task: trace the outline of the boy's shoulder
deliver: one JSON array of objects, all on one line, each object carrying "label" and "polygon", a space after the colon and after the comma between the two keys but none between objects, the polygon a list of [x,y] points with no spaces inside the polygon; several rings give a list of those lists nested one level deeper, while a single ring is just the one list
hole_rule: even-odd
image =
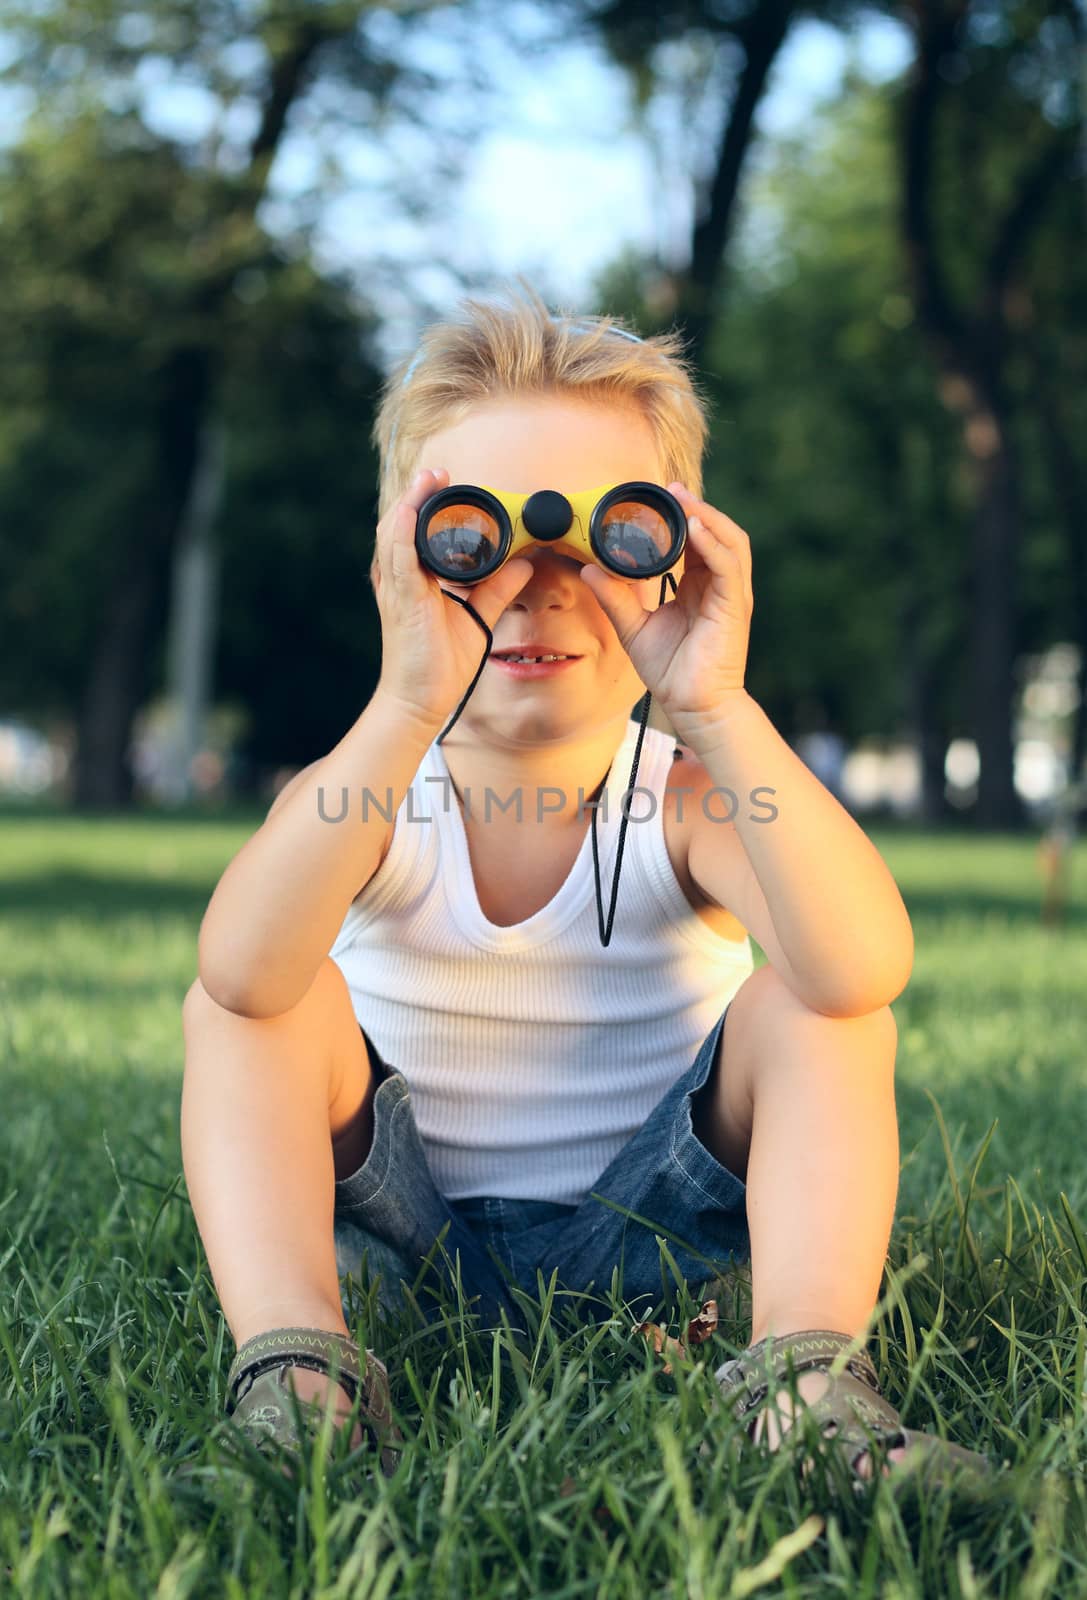
[{"label": "boy's shoulder", "polygon": [[[705,808],[704,798],[714,786],[713,779],[701,761],[686,747],[677,744],[666,782],[663,809],[666,842],[677,878],[689,903],[712,931],[731,943],[742,942],[747,936],[746,926],[735,913],[737,906],[734,884],[747,861],[733,823],[713,815],[713,807]],[[712,856],[716,866],[715,891],[711,895],[696,879],[692,870],[692,846],[698,821],[704,815],[713,819]]]},{"label": "boy's shoulder", "polygon": [[674,796],[682,789],[690,789],[694,791],[692,798],[696,798],[706,789],[712,786],[712,780],[706,768],[689,748],[677,743],[673,752],[673,758],[666,778],[666,792]]}]

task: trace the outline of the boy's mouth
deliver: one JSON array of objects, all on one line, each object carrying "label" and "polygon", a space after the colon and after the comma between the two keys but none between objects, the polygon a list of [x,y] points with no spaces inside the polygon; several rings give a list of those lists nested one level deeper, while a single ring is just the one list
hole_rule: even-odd
[{"label": "boy's mouth", "polygon": [[512,676],[525,678],[547,676],[567,668],[582,658],[562,652],[511,648],[492,652],[490,659]]}]

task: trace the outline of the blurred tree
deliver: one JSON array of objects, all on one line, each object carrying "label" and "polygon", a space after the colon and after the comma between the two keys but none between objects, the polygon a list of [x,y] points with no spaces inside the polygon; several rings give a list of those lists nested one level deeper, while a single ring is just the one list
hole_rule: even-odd
[{"label": "blurred tree", "polygon": [[[404,113],[438,92],[438,81],[408,59],[389,59],[367,23],[385,9],[355,0],[261,4],[242,11],[214,0],[166,0],[135,8],[126,0],[45,0],[45,4],[9,4],[3,21],[11,58],[1,75],[37,95],[25,152],[14,159],[20,177],[35,169],[45,213],[72,215],[73,185],[85,184],[88,222],[74,229],[68,254],[46,247],[60,275],[30,293],[44,296],[57,327],[41,335],[48,340],[63,335],[65,302],[90,317],[93,307],[140,314],[149,337],[130,373],[141,392],[131,400],[151,422],[151,470],[115,528],[107,558],[112,567],[84,647],[85,677],[79,706],[73,796],[76,807],[116,807],[130,803],[133,777],[127,755],[133,718],[147,690],[150,640],[164,625],[173,555],[190,497],[199,444],[224,371],[224,317],[236,315],[235,284],[260,259],[266,243],[256,217],[289,119],[315,84],[336,92],[340,114],[380,127],[398,93]],[[208,136],[183,147],[153,136],[141,122],[144,76],[167,67],[184,75],[215,109]],[[463,153],[478,121],[475,107],[463,115],[460,140],[449,118],[429,176]],[[110,108],[100,127],[128,147],[128,160],[96,169],[95,118]],[[45,144],[69,157],[55,173],[34,160]],[[159,184],[172,167],[176,177],[156,194],[137,180],[154,166]],[[118,192],[101,183],[106,171],[132,180]],[[434,8],[426,4],[399,8],[408,21]],[[7,234],[15,227],[20,204],[12,189]]]},{"label": "blurred tree", "polygon": [[721,405],[730,407],[720,476],[765,509],[752,529],[753,549],[763,577],[763,615],[756,637],[767,657],[768,692],[786,700],[782,721],[796,732],[792,708],[818,692],[849,743],[890,734],[915,743],[921,758],[923,815],[932,822],[946,817],[944,757],[949,739],[967,722],[956,662],[963,638],[965,573],[955,484],[955,453],[933,391],[931,364],[915,336],[903,263],[894,238],[893,140],[886,96],[854,75],[839,97],[796,138],[780,142],[756,187],[758,211],[738,253],[730,315],[717,343],[713,368],[722,375]]},{"label": "blurred tree", "polygon": [[[147,401],[169,341],[176,340],[190,294],[177,235],[180,218],[198,239],[207,187],[132,119],[95,115],[50,138],[42,131],[0,161],[0,230],[10,245],[0,256],[0,288],[7,311],[0,330],[0,698],[42,716],[61,715],[83,698],[102,616],[122,595],[146,601],[123,614],[132,650],[119,707],[137,709],[161,683],[169,577],[167,540],[142,537],[155,522],[161,489],[163,439],[171,436]],[[378,624],[367,572],[377,486],[369,429],[381,372],[372,354],[374,322],[348,290],[257,231],[246,239],[245,265],[216,315],[215,344],[225,372],[218,404],[229,438],[224,506],[219,520],[225,582],[216,693],[246,705],[250,728],[239,755],[254,779],[266,765],[309,761],[336,742],[364,706],[377,675]]]},{"label": "blurred tree", "polygon": [[725,261],[734,223],[745,160],[755,135],[755,114],[791,25],[803,17],[817,17],[833,23],[846,22],[858,12],[852,0],[744,0],[724,5],[714,0],[612,0],[591,12],[584,25],[599,32],[610,55],[630,75],[642,132],[649,133],[648,111],[658,94],[681,95],[686,113],[682,124],[693,136],[678,165],[695,187],[695,208],[688,260],[681,269],[666,274],[656,289],[656,319],[669,317],[683,329],[692,361],[702,366],[714,325],[720,319],[725,291]]},{"label": "blurred tree", "polygon": [[[1031,535],[1024,552],[1029,577],[1040,547],[1037,506],[1051,495],[1063,551],[1064,583],[1043,597],[1055,630],[1051,640],[1072,640],[1079,648],[1078,703],[1073,717],[1069,753],[1070,778],[1087,783],[1087,454],[1077,442],[1087,438],[1087,252],[1084,248],[1087,218],[1087,187],[1082,160],[1077,181],[1060,183],[1046,214],[1045,227],[1033,241],[1028,270],[1006,296],[1011,352],[1009,364],[1018,393],[1027,399],[1021,444],[1025,516]],[[1076,38],[1081,37],[1077,13]]]},{"label": "blurred tree", "polygon": [[[747,682],[788,737],[802,730],[805,704],[820,698],[832,725],[851,742],[893,734],[915,742],[921,755],[923,815],[932,822],[949,817],[943,764],[949,740],[973,732],[971,697],[962,664],[969,656],[972,592],[969,538],[973,504],[956,431],[948,428],[934,358],[917,329],[909,273],[896,236],[898,150],[894,98],[853,72],[798,136],[765,141],[734,243],[729,301],[702,373],[713,407],[713,451],[706,464],[706,494],[746,528],[752,541],[756,602]],[[1038,651],[1070,635],[1068,564],[1059,535],[1064,515],[1060,485],[1036,471],[1030,478],[1031,555],[1020,576],[1021,649]],[[651,320],[655,265],[631,254],[603,274],[597,296],[641,322]],[[1058,339],[1064,313],[1075,322],[1065,223],[1051,214],[1036,241],[1044,276],[1064,284],[1065,306],[1046,305],[1044,325]],[[1067,361],[1053,367],[1055,389],[1071,416],[1081,411],[1083,396]],[[1012,399],[1021,429],[1032,419],[1033,379],[1019,367]]]},{"label": "blurred tree", "polygon": [[1063,197],[1062,231],[1068,243],[1061,253],[1051,249],[1039,263],[1032,285],[1025,287],[1010,308],[1034,401],[1035,436],[1028,441],[1047,471],[1060,516],[1067,580],[1055,603],[1055,611],[1063,618],[1062,637],[1072,640],[1079,649],[1078,694],[1069,749],[1069,773],[1073,783],[1087,779],[1087,455],[1074,443],[1087,437],[1087,251],[1083,251],[1084,219],[1081,197],[1068,190]]},{"label": "blurred tree", "polygon": [[[948,464],[970,511],[963,541],[971,553],[965,579],[973,634],[963,645],[973,686],[963,731],[977,739],[982,770],[975,820],[983,826],[1010,827],[1024,820],[1012,778],[1015,655],[1023,644],[1019,600],[1023,473],[1012,410],[1019,395],[1020,423],[1045,404],[1048,455],[1063,486],[1066,528],[1075,529],[1079,489],[1056,399],[1036,400],[1009,376],[1015,305],[1023,305],[1040,252],[1033,247],[1082,171],[1084,117],[1079,79],[1083,22],[1074,0],[997,0],[915,0],[887,9],[913,26],[918,56],[905,84],[891,94],[901,101],[900,176],[885,174],[904,219],[908,295],[920,316],[908,316],[907,342],[923,337],[933,357],[932,382],[941,404],[966,418],[960,437],[964,469]],[[722,248],[734,223],[738,182],[762,86],[791,21],[821,15],[847,28],[860,12],[853,8],[791,7],[788,2],[722,7],[710,0],[680,0],[662,9],[648,0],[618,0],[601,13],[606,41],[641,83],[640,104],[674,88],[669,69],[659,69],[658,43],[678,37],[693,51],[691,128],[714,127],[713,99],[727,103],[714,166],[705,172],[687,267],[645,282],[639,321],[653,327],[674,316],[687,331],[692,354],[705,371],[717,365],[706,353],[736,340],[734,275],[725,276]],[[941,809],[945,714],[935,711],[947,654],[918,651],[919,627],[932,627],[930,609],[908,599],[902,626],[910,643],[913,715],[921,743],[928,811]],[[872,444],[886,464],[917,449],[921,439],[873,396],[868,431],[883,422]],[[1082,593],[1084,558],[1070,543],[1068,576]],[[1080,237],[1082,219],[1063,248],[1051,239],[1047,258],[1056,264]],[[1077,748],[1086,740],[1084,710],[1079,718]],[[711,40],[726,41],[719,57]]]},{"label": "blurred tree", "polygon": [[[394,113],[426,122],[426,148],[440,174],[454,174],[467,142],[447,108],[464,105],[464,129],[472,132],[501,94],[462,96],[415,64],[410,24],[435,9],[469,28],[496,26],[506,14],[485,3],[454,8],[300,3],[228,14],[213,0],[171,0],[135,12],[115,0],[47,0],[44,5],[8,8],[19,52],[8,71],[39,91],[38,138],[91,125],[81,107],[131,104],[131,113],[108,118],[110,160],[123,149],[132,181],[163,153],[153,214],[96,169],[96,140],[73,137],[57,186],[43,165],[27,207],[9,196],[13,258],[33,285],[35,261],[51,261],[50,286],[21,303],[44,325],[33,335],[54,351],[50,377],[27,378],[55,396],[74,323],[102,355],[113,338],[113,365],[130,378],[70,442],[61,428],[38,460],[43,484],[70,457],[100,463],[126,437],[131,497],[99,471],[98,497],[111,496],[116,579],[86,625],[80,659],[90,664],[82,721],[81,793],[86,804],[125,794],[123,751],[132,714],[149,682],[148,642],[161,627],[169,556],[187,500],[202,423],[238,358],[235,335],[252,311],[246,293],[269,245],[256,220],[289,116],[304,110],[326,133],[337,126],[383,130]],[[789,629],[804,613],[837,616],[859,573],[886,578],[885,605],[821,635],[841,687],[837,705],[855,728],[886,712],[870,663],[878,619],[896,599],[879,552],[912,543],[929,480],[933,524],[947,531],[945,507],[970,498],[931,432],[921,390],[892,390],[882,405],[861,369],[866,348],[879,371],[887,353],[896,376],[914,337],[898,286],[877,302],[857,261],[858,327],[817,269],[820,295],[789,306],[798,334],[789,356],[804,373],[812,350],[848,374],[829,386],[825,369],[810,381],[826,410],[814,417],[803,397],[773,384],[786,327],[770,299],[743,305],[738,323],[722,317],[722,266],[758,98],[794,11],[783,0],[738,9],[713,3],[648,7],[640,0],[598,9],[582,4],[548,8],[556,39],[568,39],[572,16],[586,32],[602,31],[615,59],[629,65],[644,107],[655,85],[684,96],[697,192],[690,270],[642,283],[641,325],[679,321],[717,391],[797,470],[778,515],[790,561],[774,620]],[[933,786],[943,729],[956,718],[942,656],[957,631],[954,607],[926,606],[923,592],[906,606],[902,628],[912,654],[910,714],[931,746],[926,767]],[[213,106],[206,135],[181,146],[153,136],[139,124],[140,79],[167,72],[182,77]],[[815,510],[827,459],[804,441],[840,430],[844,459],[854,422],[864,420],[883,465],[883,484],[848,470]],[[909,482],[898,530],[856,552],[847,540],[870,520],[896,460]],[[25,464],[40,396],[21,400],[6,436]],[[422,216],[433,174],[420,162],[395,177]],[[130,361],[116,317],[126,310],[154,336]],[[767,692],[807,695],[813,678],[794,651],[794,666]],[[278,425],[273,384],[246,424],[271,434]],[[951,565],[935,585],[940,597],[954,593],[955,552],[947,541],[936,554]],[[737,476],[761,457],[741,451],[719,502],[732,506]],[[467,48],[457,69],[481,87],[483,63]],[[79,217],[65,257],[67,219],[89,195],[89,234]],[[809,526],[813,558],[802,582],[797,554]],[[886,353],[864,318],[902,337]],[[858,12],[844,6],[803,11],[846,22]],[[825,558],[849,552],[852,585]],[[33,226],[33,211],[54,219],[46,237]],[[766,354],[744,347],[743,320]],[[760,409],[761,393],[776,396],[777,416]],[[25,571],[14,592],[27,618]],[[312,190],[313,215],[324,192],[324,172]],[[81,413],[74,401],[65,418],[78,433]],[[23,526],[45,526],[28,503]],[[231,518],[244,516],[234,486]],[[375,262],[386,247],[376,232]]]},{"label": "blurred tree", "polygon": [[305,765],[331,749],[358,718],[376,685],[380,667],[380,621],[369,579],[378,487],[369,434],[381,372],[364,353],[373,341],[372,313],[361,313],[346,285],[317,278],[308,263],[296,262],[245,280],[249,315],[225,385],[224,402],[231,442],[222,519],[224,611],[216,675],[217,696],[244,704],[248,717],[239,786],[256,787],[277,765]]},{"label": "blurred tree", "polygon": [[[172,212],[192,201],[184,169],[165,151],[149,147],[129,122],[82,117],[58,136],[39,128],[0,162],[0,286],[7,314],[0,323],[0,567],[5,627],[0,673],[7,698],[33,711],[65,711],[86,689],[93,662],[100,659],[101,620],[115,592],[123,606],[138,582],[163,584],[160,542],[155,539],[160,474],[171,465],[162,461],[149,404],[154,376],[166,358],[162,338],[179,301],[174,281],[186,264],[171,265]],[[146,616],[144,641],[155,620]],[[130,663],[142,679],[142,661]]]},{"label": "blurred tree", "polygon": [[[965,508],[956,492],[956,451],[934,391],[931,361],[915,335],[905,267],[895,239],[894,142],[889,100],[880,90],[853,74],[799,135],[766,141],[735,239],[727,314],[715,332],[703,378],[714,406],[713,451],[706,464],[706,494],[748,530],[756,595],[747,683],[788,738],[800,734],[815,700],[848,743],[889,735],[916,742],[922,753],[924,813],[932,821],[947,817],[943,763],[948,740],[968,719],[955,659],[963,647],[967,575],[960,538]],[[605,298],[630,301],[652,276],[633,261],[609,276]]]},{"label": "blurred tree", "polygon": [[1029,290],[1037,258],[1036,241],[1061,201],[1061,190],[1083,182],[1084,114],[1081,86],[1083,19],[1073,0],[1013,0],[983,5],[964,0],[911,0],[902,10],[915,32],[917,53],[902,99],[902,228],[920,325],[939,366],[939,397],[960,420],[973,505],[971,552],[971,652],[972,724],[981,764],[975,822],[985,828],[1010,828],[1024,820],[1013,780],[1014,661],[1020,643],[1017,592],[1023,517],[1021,457],[1014,424],[1014,309]]}]

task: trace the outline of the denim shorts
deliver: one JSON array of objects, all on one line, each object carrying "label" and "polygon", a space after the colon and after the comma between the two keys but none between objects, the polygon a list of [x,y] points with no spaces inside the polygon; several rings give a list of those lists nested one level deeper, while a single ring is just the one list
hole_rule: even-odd
[{"label": "denim shorts", "polygon": [[[538,1270],[546,1287],[556,1271],[555,1305],[565,1301],[580,1319],[601,1320],[613,1315],[608,1290],[643,1316],[675,1299],[678,1272],[692,1292],[751,1259],[743,1181],[719,1163],[693,1133],[691,1099],[710,1074],[727,1013],[727,1006],[687,1071],[672,1086],[601,1174],[580,1205],[495,1196],[447,1200],[434,1185],[414,1117],[408,1084],[402,1073],[384,1063],[365,1030],[361,1029],[378,1082],[373,1101],[374,1129],[370,1152],[355,1173],[335,1182],[334,1236],[338,1274],[374,1284],[379,1308],[388,1314],[404,1307],[403,1282],[426,1319],[440,1315],[438,1278],[455,1311],[454,1264],[458,1259],[464,1309],[497,1327],[503,1308],[512,1327],[525,1329],[522,1312],[509,1290],[515,1285],[539,1303]],[[658,1242],[658,1234],[676,1265],[673,1269]]]}]

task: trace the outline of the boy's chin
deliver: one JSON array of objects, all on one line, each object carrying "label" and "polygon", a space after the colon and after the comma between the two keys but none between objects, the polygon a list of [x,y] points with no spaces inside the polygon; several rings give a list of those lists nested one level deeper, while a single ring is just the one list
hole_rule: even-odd
[{"label": "boy's chin", "polygon": [[526,738],[553,739],[557,737],[573,737],[601,732],[604,726],[630,717],[632,705],[637,695],[637,690],[628,698],[619,698],[612,704],[601,697],[584,697],[553,704],[539,701],[514,704],[508,702],[489,708],[487,717],[479,722],[480,732],[485,728],[493,734]]}]

